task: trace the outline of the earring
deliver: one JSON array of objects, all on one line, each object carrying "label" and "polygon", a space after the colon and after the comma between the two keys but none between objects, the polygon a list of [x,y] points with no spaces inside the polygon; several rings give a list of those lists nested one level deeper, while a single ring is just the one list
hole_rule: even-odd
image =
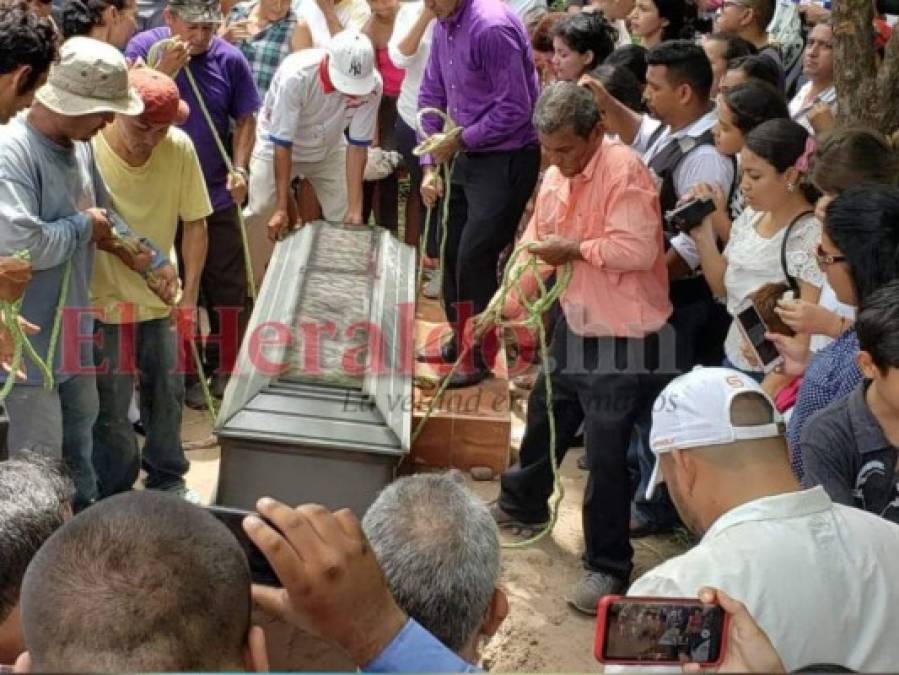
[{"label": "earring", "polygon": [[788,192],[792,193],[796,191],[796,186],[794,183],[790,182],[786,185]]}]

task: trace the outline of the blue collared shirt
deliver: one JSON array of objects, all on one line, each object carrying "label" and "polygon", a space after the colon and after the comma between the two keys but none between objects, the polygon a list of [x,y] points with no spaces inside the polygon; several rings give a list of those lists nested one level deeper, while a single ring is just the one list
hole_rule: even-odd
[{"label": "blue collared shirt", "polygon": [[481,672],[478,668],[463,660],[438,640],[414,620],[410,618],[398,634],[377,657],[361,670],[370,673],[422,672],[433,673],[456,672]]}]

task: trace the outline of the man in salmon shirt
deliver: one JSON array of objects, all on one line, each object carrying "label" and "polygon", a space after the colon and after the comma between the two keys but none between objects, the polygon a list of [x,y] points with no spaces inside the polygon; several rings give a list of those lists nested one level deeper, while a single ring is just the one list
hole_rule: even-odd
[{"label": "man in salmon shirt", "polygon": [[[590,472],[585,491],[583,511],[585,574],[566,599],[578,610],[594,615],[600,597],[625,591],[632,568],[632,549],[629,538],[631,487],[625,454],[637,414],[651,403],[677,371],[673,335],[666,323],[671,314],[658,194],[648,169],[631,147],[606,139],[600,113],[588,90],[571,83],[559,82],[547,87],[537,103],[535,120],[544,155],[550,164],[537,198],[534,214],[522,238],[543,263],[547,277],[555,267],[572,263],[572,279],[561,299],[562,312],[555,326],[550,351],[554,364],[551,379],[556,432],[556,455],[560,463],[583,421]],[[541,529],[549,519],[547,501],[553,490],[548,413],[544,377],[542,372],[529,398],[527,426],[520,450],[520,462],[502,475],[500,496],[491,509],[500,527],[521,531]],[[505,306],[504,317],[516,318],[522,307],[514,299]]]}]

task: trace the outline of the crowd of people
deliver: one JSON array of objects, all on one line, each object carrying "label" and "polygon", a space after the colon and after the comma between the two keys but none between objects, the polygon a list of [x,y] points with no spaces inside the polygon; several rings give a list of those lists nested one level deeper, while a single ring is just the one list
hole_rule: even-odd
[{"label": "crowd of people", "polygon": [[[888,564],[899,551],[899,166],[891,138],[838,115],[830,5],[772,0],[575,0],[549,8],[540,0],[166,0],[37,0],[0,5],[0,355],[10,457],[0,465],[0,663],[38,672],[266,670],[265,633],[249,619],[252,605],[338,644],[366,671],[471,671],[483,640],[496,633],[510,609],[501,585],[500,531],[526,536],[550,526],[557,465],[584,438],[583,576],[564,597],[577,612],[592,615],[607,595],[689,598],[718,603],[731,617],[723,669],[781,673],[820,664],[862,671],[890,671],[899,660],[899,645],[888,636],[899,583]],[[500,287],[503,259],[513,249],[539,263],[520,279],[523,297],[563,283],[559,302],[543,317],[551,360],[532,384],[518,460],[500,478],[497,500],[485,505],[453,473],[400,478],[386,489],[363,517],[263,498],[243,527],[270,562],[284,588],[252,586],[242,547],[185,485],[189,465],[181,440],[183,406],[202,408],[223,396],[275,243],[315,218],[358,226],[376,223],[422,249],[426,295],[440,299],[450,326],[442,342],[423,346],[416,359],[445,367],[447,388],[473,387],[490,377],[503,324],[522,318],[532,305]],[[696,546],[633,580],[633,539],[681,527],[696,535]],[[873,50],[882,57],[892,22],[889,2],[877,2]]]}]

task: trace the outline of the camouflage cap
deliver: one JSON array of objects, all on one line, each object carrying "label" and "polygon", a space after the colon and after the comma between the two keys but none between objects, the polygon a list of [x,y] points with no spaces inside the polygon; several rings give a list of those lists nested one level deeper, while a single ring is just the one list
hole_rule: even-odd
[{"label": "camouflage cap", "polygon": [[220,0],[170,0],[168,6],[170,10],[183,20],[190,23],[219,24],[223,18]]}]

